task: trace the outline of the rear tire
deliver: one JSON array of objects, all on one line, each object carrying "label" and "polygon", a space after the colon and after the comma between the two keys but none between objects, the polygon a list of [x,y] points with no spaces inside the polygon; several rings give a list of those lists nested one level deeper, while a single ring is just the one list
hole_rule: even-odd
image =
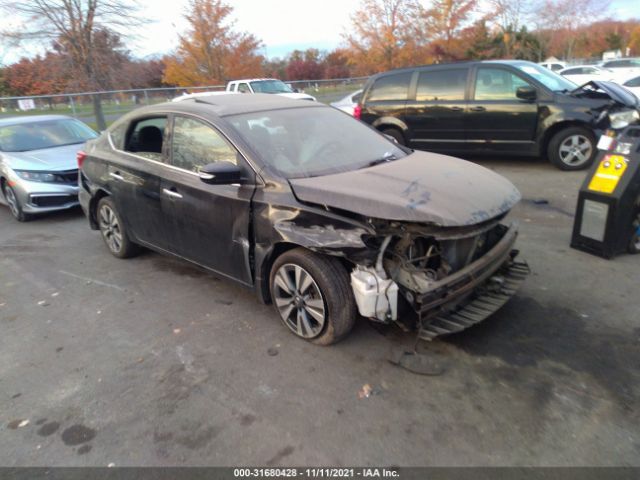
[{"label": "rear tire", "polygon": [[103,197],[98,203],[96,213],[96,217],[102,237],[110,252],[115,256],[122,259],[132,257],[139,253],[139,246],[133,243],[130,239],[126,231],[121,217],[117,211],[114,203],[110,197]]},{"label": "rear tire", "polygon": [[353,296],[347,271],[337,259],[316,254],[300,247],[284,253],[276,259],[271,270],[269,283],[271,296],[274,306],[285,326],[297,336],[317,345],[329,345],[337,342],[346,336],[352,329],[357,315],[355,300]]},{"label": "rear tire", "polygon": [[569,127],[558,132],[554,135],[549,143],[547,153],[549,160],[558,168],[562,170],[569,171],[579,170],[587,168],[592,164],[597,152],[595,137],[591,131],[583,127]]},{"label": "rear tire", "polygon": [[2,181],[2,191],[4,198],[7,203],[9,207],[10,212],[15,219],[20,222],[25,222],[30,220],[31,216],[25,213],[15,192],[12,187],[7,184],[6,181]]},{"label": "rear tire", "polygon": [[391,137],[399,144],[404,146],[405,144],[406,146],[406,141],[402,132],[399,130],[395,128],[388,128],[381,130],[381,134],[382,133]]}]

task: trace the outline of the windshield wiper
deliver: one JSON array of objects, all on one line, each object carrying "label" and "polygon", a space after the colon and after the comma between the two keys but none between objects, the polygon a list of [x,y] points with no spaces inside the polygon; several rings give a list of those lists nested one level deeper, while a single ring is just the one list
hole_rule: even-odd
[{"label": "windshield wiper", "polygon": [[374,166],[379,164],[389,162],[395,160],[399,159],[398,158],[395,154],[388,152],[381,157],[372,161],[367,164],[368,167]]}]

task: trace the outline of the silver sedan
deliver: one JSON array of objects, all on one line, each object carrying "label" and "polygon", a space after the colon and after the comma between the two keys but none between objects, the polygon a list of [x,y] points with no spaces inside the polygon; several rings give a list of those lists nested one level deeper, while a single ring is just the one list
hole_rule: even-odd
[{"label": "silver sedan", "polygon": [[85,124],[73,118],[57,115],[28,116],[0,119],[0,191],[13,216],[19,221],[25,221],[33,214],[65,209],[78,205],[78,169],[76,154],[82,144],[86,141],[96,137],[97,133]]}]

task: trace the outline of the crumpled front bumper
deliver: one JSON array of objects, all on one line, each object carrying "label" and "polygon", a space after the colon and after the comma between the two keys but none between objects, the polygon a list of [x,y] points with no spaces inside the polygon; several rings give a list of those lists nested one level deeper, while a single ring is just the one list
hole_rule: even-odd
[{"label": "crumpled front bumper", "polygon": [[457,332],[465,329],[487,318],[505,304],[515,293],[530,271],[526,262],[514,260],[519,252],[512,248],[517,237],[517,223],[513,222],[501,239],[490,251],[466,267],[436,283],[432,289],[416,298],[414,306],[419,318],[420,339],[430,340],[438,336]]}]

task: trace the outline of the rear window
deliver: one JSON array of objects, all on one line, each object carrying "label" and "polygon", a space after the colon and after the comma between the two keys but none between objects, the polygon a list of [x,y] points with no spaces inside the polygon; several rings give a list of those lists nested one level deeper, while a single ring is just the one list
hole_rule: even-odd
[{"label": "rear window", "polygon": [[460,101],[464,100],[468,73],[468,69],[454,69],[448,70],[424,71],[420,72],[417,86],[416,101]]},{"label": "rear window", "polygon": [[369,92],[367,100],[370,101],[406,101],[408,97],[408,91],[411,78],[413,72],[404,72],[402,73],[388,75],[377,79]]}]

